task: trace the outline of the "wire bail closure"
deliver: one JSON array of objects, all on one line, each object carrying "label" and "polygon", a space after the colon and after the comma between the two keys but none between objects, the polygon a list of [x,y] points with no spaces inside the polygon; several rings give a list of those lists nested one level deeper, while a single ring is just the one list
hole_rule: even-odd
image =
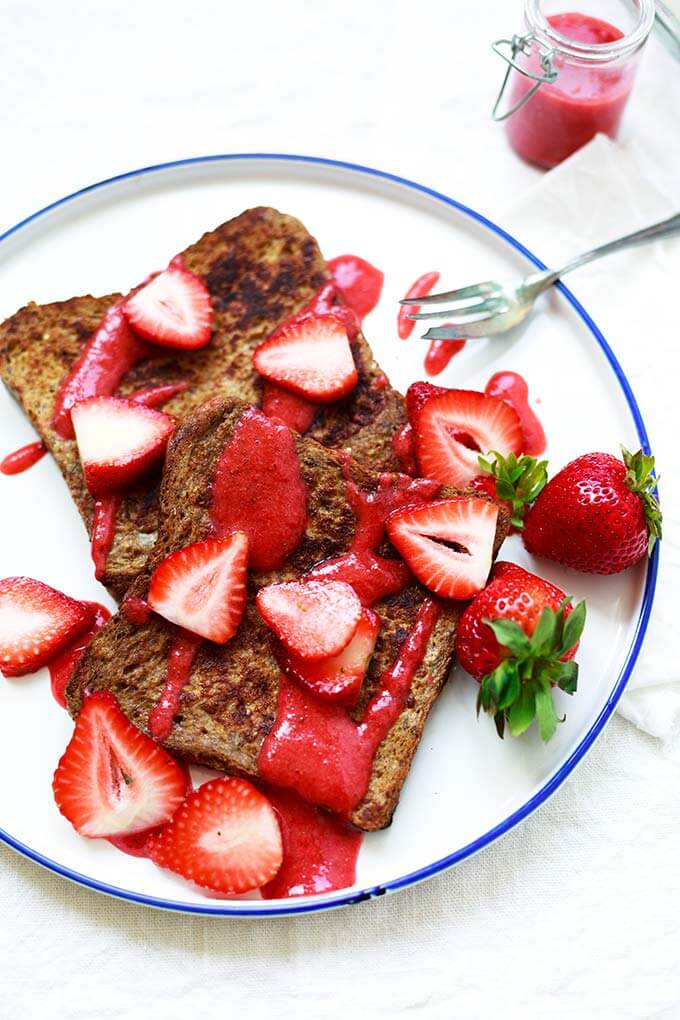
[{"label": "wire bail closure", "polygon": [[[532,33],[523,36],[513,35],[512,39],[500,39],[492,43],[492,49],[508,66],[497,98],[492,111],[492,119],[498,123],[508,118],[523,106],[536,92],[542,84],[554,82],[559,74],[553,66],[554,49],[538,42]],[[510,109],[499,115],[498,110],[505,92],[511,72],[513,69],[535,83]],[[519,65],[516,60],[518,54],[530,56],[532,44],[536,45],[540,59],[541,74],[534,74]]]}]

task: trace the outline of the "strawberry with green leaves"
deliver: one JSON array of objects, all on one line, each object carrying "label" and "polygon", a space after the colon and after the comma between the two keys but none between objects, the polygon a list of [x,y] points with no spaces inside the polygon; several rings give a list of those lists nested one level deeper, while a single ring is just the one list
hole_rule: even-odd
[{"label": "strawberry with green leaves", "polygon": [[579,571],[600,574],[615,574],[636,563],[650,553],[656,540],[661,537],[662,516],[655,494],[657,480],[654,474],[654,458],[640,450],[634,455],[622,447],[622,460],[608,453],[590,453],[579,457],[565,466],[544,488],[527,514],[523,534],[524,544],[531,553],[551,559]]},{"label": "strawberry with green leaves", "polygon": [[510,453],[505,457],[493,450],[486,458],[479,456],[478,463],[484,473],[476,477],[471,483],[472,487],[489,495],[494,499],[506,506],[511,516],[511,525],[518,530],[522,530],[527,509],[536,500],[548,481],[547,460],[538,461],[535,457]]},{"label": "strawberry with green leaves", "polygon": [[551,690],[556,686],[571,696],[577,689],[578,666],[573,660],[585,621],[585,601],[573,606],[568,596],[554,585],[514,564],[501,562],[493,568],[489,584],[471,603],[461,617],[456,635],[456,653],[461,664],[480,684],[476,708],[493,716],[498,733],[502,738],[506,724],[514,737],[524,733],[536,718],[542,739],[547,742],[557,729],[558,717]]}]

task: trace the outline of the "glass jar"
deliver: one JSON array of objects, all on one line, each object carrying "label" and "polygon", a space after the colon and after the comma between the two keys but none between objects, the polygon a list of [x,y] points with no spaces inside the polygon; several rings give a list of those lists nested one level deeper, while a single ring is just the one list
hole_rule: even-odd
[{"label": "glass jar", "polygon": [[[654,0],[588,0],[588,13],[562,11],[566,0],[525,0],[524,13],[525,31],[523,35],[495,42],[493,48],[509,65],[493,114],[495,120],[505,120],[508,139],[515,150],[525,160],[543,167],[553,167],[601,132],[616,138],[623,111],[631,91],[639,58],[654,21]],[[499,109],[506,90],[509,94],[509,108],[503,113]]]}]

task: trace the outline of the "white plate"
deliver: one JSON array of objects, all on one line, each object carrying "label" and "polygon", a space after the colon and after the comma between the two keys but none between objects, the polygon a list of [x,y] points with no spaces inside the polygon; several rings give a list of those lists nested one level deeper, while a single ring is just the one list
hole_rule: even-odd
[{"label": "white plate", "polygon": [[[141,903],[172,909],[213,914],[259,915],[321,909],[356,901],[416,882],[458,862],[503,834],[542,803],[569,774],[602,729],[621,694],[639,651],[652,602],[657,560],[607,580],[573,573],[545,561],[537,565],[538,571],[575,596],[588,598],[589,617],[579,656],[581,671],[577,697],[557,696],[568,718],[547,747],[532,732],[520,740],[499,741],[488,718],[475,719],[476,684],[463,674],[455,674],[433,710],[391,829],[364,839],[354,888],[323,896],[280,901],[210,899],[147,861],[124,856],[104,841],[82,840],[54,808],[50,786],[53,770],[71,734],[72,722],[51,698],[47,673],[0,683],[0,774],[5,778],[0,807],[0,838],[32,859],[84,885]],[[254,205],[272,205],[300,217],[328,257],[348,252],[360,254],[386,272],[381,304],[366,320],[366,336],[395,386],[401,389],[422,376],[423,341],[399,342],[395,320],[398,299],[421,272],[439,268],[445,287],[527,270],[533,257],[507,234],[474,212],[422,186],[366,168],[306,157],[250,155],[210,157],[145,169],[93,186],[58,202],[13,228],[0,241],[0,319],[31,299],[42,303],[76,294],[124,291],[215,225]],[[470,343],[437,381],[481,389],[493,371],[510,367],[526,376],[547,434],[553,470],[583,451],[646,446],[646,433],[633,396],[610,349],[590,319],[564,287],[543,302],[525,326],[508,338]],[[0,575],[23,574],[38,577],[75,596],[111,602],[93,578],[86,534],[55,464],[48,457],[24,475],[0,479],[0,511],[3,539]],[[8,451],[32,439],[31,427],[4,390],[0,394],[3,450]],[[502,556],[532,566],[519,540],[511,538]]]}]

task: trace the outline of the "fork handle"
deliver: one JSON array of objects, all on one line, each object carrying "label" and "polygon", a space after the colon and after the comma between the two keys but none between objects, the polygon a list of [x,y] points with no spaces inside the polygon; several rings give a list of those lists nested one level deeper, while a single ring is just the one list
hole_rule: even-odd
[{"label": "fork handle", "polygon": [[680,212],[672,217],[597,247],[570,260],[560,270],[547,270],[530,275],[525,281],[524,286],[525,290],[535,295],[546,289],[565,274],[596,259],[647,241],[680,232]]}]

